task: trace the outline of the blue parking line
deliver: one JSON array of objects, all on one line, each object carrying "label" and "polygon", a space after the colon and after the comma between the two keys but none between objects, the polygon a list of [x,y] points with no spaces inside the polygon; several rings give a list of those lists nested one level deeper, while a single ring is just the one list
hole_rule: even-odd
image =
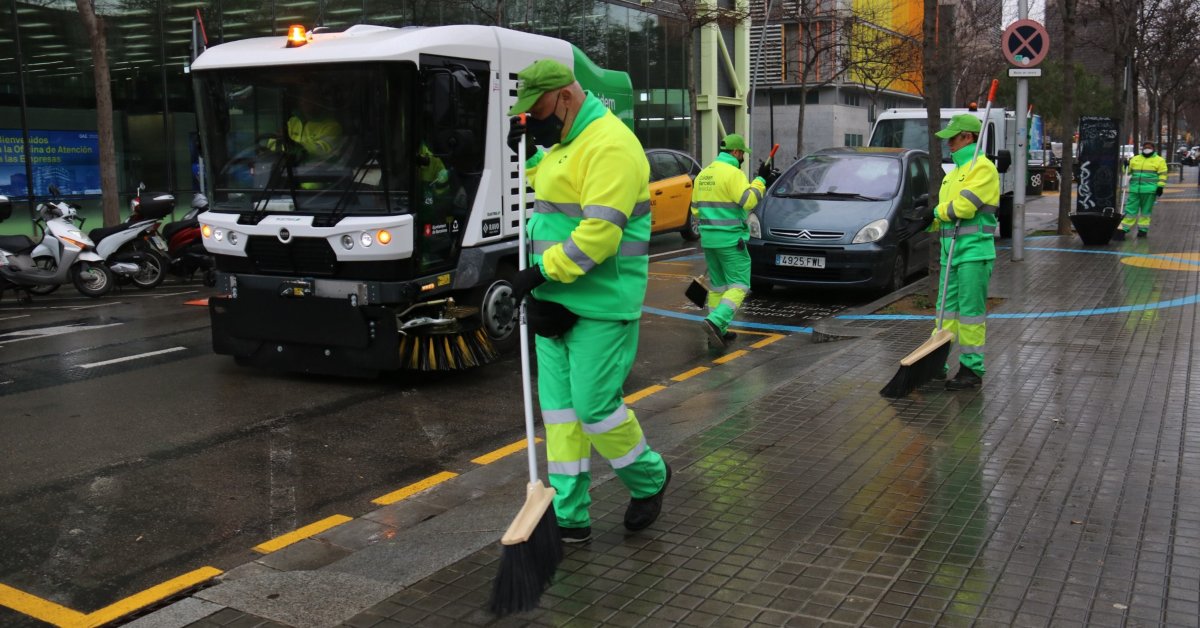
[{"label": "blue parking line", "polygon": [[[730,323],[730,328],[754,329],[800,333],[812,333],[812,327],[737,321]],[[699,322],[704,320],[703,316],[688,314],[647,306],[643,306],[642,311],[651,314],[684,320]]]}]

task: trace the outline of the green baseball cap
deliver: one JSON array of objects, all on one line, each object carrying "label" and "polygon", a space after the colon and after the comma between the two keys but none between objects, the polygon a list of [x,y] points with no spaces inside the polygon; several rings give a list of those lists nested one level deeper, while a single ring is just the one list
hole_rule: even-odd
[{"label": "green baseball cap", "polygon": [[549,59],[541,59],[533,63],[518,73],[518,79],[517,102],[508,110],[508,115],[516,115],[527,112],[544,93],[567,86],[575,82],[575,77],[571,69],[559,62]]},{"label": "green baseball cap", "polygon": [[962,132],[971,132],[979,135],[981,128],[981,122],[977,117],[971,114],[959,114],[952,117],[947,127],[935,133],[937,137],[944,139],[952,138]]},{"label": "green baseball cap", "polygon": [[739,150],[743,151],[748,155],[751,151],[747,146],[743,137],[739,134],[728,134],[722,141],[721,150],[728,151]]}]

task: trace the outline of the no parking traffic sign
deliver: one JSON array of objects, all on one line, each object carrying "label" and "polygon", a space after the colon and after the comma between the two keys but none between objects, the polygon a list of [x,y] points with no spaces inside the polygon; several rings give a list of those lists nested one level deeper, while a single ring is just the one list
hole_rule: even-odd
[{"label": "no parking traffic sign", "polygon": [[1014,22],[1003,31],[1001,45],[1004,56],[1012,64],[1018,67],[1031,68],[1038,65],[1046,56],[1049,50],[1049,39],[1048,34],[1043,25],[1031,19],[1021,19]]}]

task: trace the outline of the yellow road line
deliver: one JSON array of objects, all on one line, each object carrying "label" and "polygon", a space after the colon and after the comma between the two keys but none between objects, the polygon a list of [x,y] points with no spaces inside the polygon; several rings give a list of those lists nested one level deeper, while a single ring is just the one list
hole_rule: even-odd
[{"label": "yellow road line", "polygon": [[681,382],[711,369],[708,367],[700,366],[670,378],[676,382]]},{"label": "yellow road line", "polygon": [[220,575],[222,571],[213,567],[203,567],[159,584],[89,614],[80,625],[89,626],[99,626],[120,618]]},{"label": "yellow road line", "polygon": [[86,618],[84,614],[0,583],[0,605],[25,615],[56,626],[71,626],[82,625]]},{"label": "yellow road line", "polygon": [[[517,452],[524,450],[527,445],[526,439],[522,439],[509,445],[500,448],[471,460],[471,462],[482,465],[489,464]],[[540,443],[544,440],[540,438],[535,438],[535,443]]]},{"label": "yellow road line", "polygon": [[744,350],[739,350],[734,352],[713,360],[713,363],[718,364],[724,364],[731,361],[744,356],[748,354],[748,351]]},{"label": "yellow road line", "polygon": [[637,401],[654,394],[666,388],[666,386],[660,385],[653,385],[626,396],[623,401],[627,404],[631,404]]},{"label": "yellow road line", "polygon": [[273,552],[304,539],[315,535],[352,520],[351,518],[343,515],[334,515],[302,527],[292,532],[280,536],[255,546],[252,550],[265,554]]},{"label": "yellow road line", "polygon": [[370,502],[379,505],[390,505],[414,495],[455,477],[457,477],[458,473],[444,471],[392,492],[375,499]]},{"label": "yellow road line", "polygon": [[781,334],[769,334],[768,337],[758,342],[751,345],[752,348],[757,349],[762,348],[783,339],[785,336]]}]

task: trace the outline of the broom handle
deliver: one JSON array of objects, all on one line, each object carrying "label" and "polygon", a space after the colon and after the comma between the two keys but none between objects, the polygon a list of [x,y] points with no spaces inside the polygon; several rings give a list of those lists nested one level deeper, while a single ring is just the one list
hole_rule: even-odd
[{"label": "broom handle", "polygon": [[[529,335],[524,300],[518,304],[519,312],[519,327],[524,414],[528,455],[529,483],[533,484],[538,482],[537,462],[535,446],[535,430],[532,398],[531,365],[529,350]],[[523,133],[519,139],[518,154],[518,176],[519,238],[519,253],[518,268],[521,272],[528,267],[527,250],[526,217],[527,210],[526,197],[526,172],[525,159],[527,138]],[[522,123],[526,122],[528,114],[520,114]]]},{"label": "broom handle", "polygon": [[[937,317],[935,327],[936,331],[941,331],[944,317],[944,305],[946,292],[948,288],[949,275],[952,268],[952,258],[960,226],[961,220],[956,220],[951,242],[947,252],[947,260],[937,312]],[[990,86],[981,129],[985,130],[990,116],[990,112],[998,87],[998,80],[994,78]],[[968,172],[973,169],[981,149],[982,142],[977,141],[973,157],[968,168]],[[982,135],[986,139],[986,130]]]}]

